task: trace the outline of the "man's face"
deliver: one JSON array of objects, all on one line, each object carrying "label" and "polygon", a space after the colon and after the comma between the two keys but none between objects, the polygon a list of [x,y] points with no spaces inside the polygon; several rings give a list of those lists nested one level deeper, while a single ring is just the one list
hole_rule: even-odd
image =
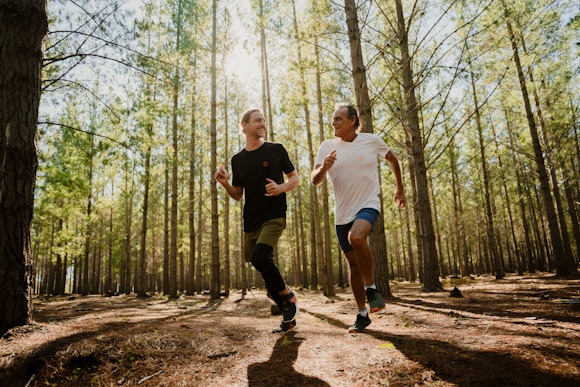
[{"label": "man's face", "polygon": [[248,123],[243,123],[244,133],[245,131],[246,136],[250,136],[256,138],[261,138],[265,137],[266,131],[266,124],[264,115],[259,111],[254,111],[251,115]]},{"label": "man's face", "polygon": [[340,108],[334,112],[332,120],[332,126],[334,130],[334,134],[335,136],[343,139],[351,137],[355,131],[354,125],[355,123],[355,118],[347,118],[347,107],[342,107],[344,108]]}]

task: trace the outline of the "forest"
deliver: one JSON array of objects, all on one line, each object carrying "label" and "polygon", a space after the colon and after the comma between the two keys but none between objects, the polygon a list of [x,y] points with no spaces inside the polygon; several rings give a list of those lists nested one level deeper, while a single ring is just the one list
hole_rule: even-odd
[{"label": "forest", "polygon": [[[569,0],[396,1],[272,0],[223,1],[165,0],[72,1],[52,0],[47,3],[48,28],[43,48],[36,140],[38,162],[33,193],[34,206],[25,266],[30,268],[30,289],[35,295],[104,294],[166,295],[170,299],[207,292],[213,299],[262,285],[255,271],[242,260],[242,203],[231,200],[212,178],[219,164],[229,168],[230,158],[243,147],[238,118],[247,107],[259,107],[267,118],[267,141],[284,143],[301,177],[300,187],[288,195],[288,223],[277,249],[276,261],[290,286],[321,291],[328,297],[348,285],[347,268],[334,234],[332,189],[327,183],[314,187],[308,180],[320,142],[333,136],[330,122],[335,103],[347,101],[358,105],[364,131],[378,133],[400,159],[409,206],[401,210],[393,204],[394,180],[387,164],[380,165],[383,211],[371,237],[378,283],[387,291],[392,280],[420,283],[423,292],[442,291],[441,279],[546,272],[564,276],[576,274],[580,255],[580,202],[579,51],[580,7]],[[3,212],[9,197],[4,184],[0,189]],[[3,231],[14,228],[3,214]]]},{"label": "forest", "polygon": [[[580,4],[571,0],[277,0],[0,0],[0,385],[13,386],[433,386],[578,386],[580,382],[580,275],[580,119]],[[375,282],[385,295],[386,308],[372,315],[372,325],[362,333],[345,334],[356,312],[346,263],[334,231],[334,194],[329,182],[314,186],[309,179],[320,142],[333,137],[331,124],[335,104],[347,101],[357,106],[363,130],[383,138],[400,162],[408,205],[400,209],[394,202],[396,179],[385,161],[379,166],[382,210],[369,239],[374,258]],[[242,201],[232,201],[213,177],[218,167],[231,168],[230,160],[245,144],[239,125],[242,111],[258,107],[267,118],[267,141],[283,143],[302,180],[289,194],[286,226],[274,258],[300,305],[297,328],[280,335],[269,334],[280,319],[255,269],[243,259]]]},{"label": "forest", "polygon": [[[44,62],[38,132],[38,166],[31,240],[34,293],[40,294],[165,293],[171,297],[211,290],[213,296],[258,285],[260,278],[241,261],[241,206],[216,187],[212,172],[243,147],[238,117],[247,107],[260,107],[268,119],[268,141],[281,142],[288,148],[303,182],[289,197],[288,226],[278,247],[277,262],[291,285],[322,290],[329,295],[348,280],[334,235],[332,189],[311,186],[308,179],[319,143],[332,135],[330,120],[335,102],[350,101],[360,107],[364,130],[380,134],[400,159],[410,205],[402,211],[392,204],[394,185],[387,163],[382,167],[384,238],[372,241],[382,280],[420,281],[426,290],[438,290],[440,277],[473,275],[555,271],[559,274],[576,273],[580,238],[578,218],[580,139],[578,124],[578,43],[579,9],[572,1],[401,2],[265,1],[172,1],[70,3],[49,1],[49,29]],[[358,57],[351,47],[360,42]]]}]

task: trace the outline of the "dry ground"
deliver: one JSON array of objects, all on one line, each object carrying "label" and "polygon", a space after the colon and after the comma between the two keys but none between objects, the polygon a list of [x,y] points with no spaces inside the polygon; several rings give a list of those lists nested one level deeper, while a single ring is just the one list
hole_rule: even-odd
[{"label": "dry ground", "polygon": [[[385,310],[371,316],[373,322],[365,334],[348,334],[346,328],[354,321],[355,305],[349,290],[337,289],[337,296],[330,299],[315,291],[296,289],[301,310],[296,331],[285,334],[274,334],[269,331],[279,324],[280,317],[270,314],[271,303],[262,290],[253,290],[243,297],[238,293],[211,304],[208,296],[198,295],[171,301],[159,296],[141,299],[130,296],[104,297],[100,296],[35,299],[35,323],[5,332],[0,341],[0,386],[407,386],[580,386],[580,279],[558,279],[550,275],[528,277],[510,277],[497,281],[490,276],[444,282],[447,292],[422,293],[418,284],[391,283],[394,298],[389,300]],[[456,285],[463,294],[462,298],[451,298],[449,291]]]}]

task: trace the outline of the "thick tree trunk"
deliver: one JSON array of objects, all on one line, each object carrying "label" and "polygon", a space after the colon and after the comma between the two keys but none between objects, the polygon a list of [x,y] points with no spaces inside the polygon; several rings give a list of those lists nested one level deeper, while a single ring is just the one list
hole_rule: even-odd
[{"label": "thick tree trunk", "polygon": [[26,324],[32,316],[31,289],[31,266],[32,262],[30,238],[30,227],[33,215],[34,193],[37,163],[36,136],[41,85],[41,72],[43,57],[43,41],[47,33],[47,25],[46,0],[0,0],[0,333],[8,327]]},{"label": "thick tree trunk", "polygon": [[431,209],[429,201],[429,193],[422,135],[419,124],[418,109],[415,94],[415,87],[411,65],[411,59],[409,54],[407,30],[401,0],[395,0],[398,28],[398,37],[401,54],[401,61],[406,107],[406,121],[407,129],[411,138],[411,149],[417,193],[417,201],[420,227],[422,258],[423,256],[423,272],[421,276],[423,284],[423,291],[439,291],[444,289],[439,280],[439,272],[434,230]]},{"label": "thick tree trunk", "polygon": [[[352,71],[355,87],[355,93],[363,132],[373,133],[373,127],[372,108],[366,78],[366,71],[362,54],[362,50],[356,5],[354,0],[345,0],[346,23],[347,23],[351,57]],[[381,211],[370,237],[370,245],[374,261],[375,280],[376,284],[381,290],[384,297],[392,297],[389,284],[389,274],[387,256],[386,240],[384,228],[384,217]],[[381,204],[382,202],[382,192],[381,194]]]}]

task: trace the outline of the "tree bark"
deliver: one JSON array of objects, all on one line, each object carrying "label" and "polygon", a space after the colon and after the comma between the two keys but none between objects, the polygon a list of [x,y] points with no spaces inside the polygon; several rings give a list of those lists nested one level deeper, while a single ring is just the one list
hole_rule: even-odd
[{"label": "tree bark", "polygon": [[415,86],[408,46],[408,35],[401,0],[395,0],[398,30],[398,37],[401,54],[401,61],[406,108],[406,123],[408,132],[411,138],[411,149],[417,194],[417,202],[420,226],[421,244],[420,248],[422,252],[423,264],[423,271],[420,276],[423,283],[423,291],[439,291],[444,290],[439,280],[439,272],[437,254],[431,209],[429,199],[429,193],[422,135],[420,130],[417,103],[415,93]]},{"label": "tree bark", "polygon": [[[188,295],[193,295],[195,292],[194,277],[195,279],[195,265],[196,243],[195,214],[195,170],[196,142],[196,116],[195,114],[196,110],[194,101],[192,101],[191,108],[191,119],[189,157],[190,157],[189,164],[188,201],[188,220],[189,242],[189,253],[186,286],[186,291]],[[194,74],[196,67],[194,63]]]},{"label": "tree bark", "polygon": [[147,138],[144,140],[147,141],[145,160],[145,169],[143,194],[142,217],[142,225],[140,233],[140,244],[137,288],[136,291],[138,297],[146,297],[146,250],[147,244],[147,221],[149,205],[149,192],[150,180],[151,158],[152,124],[147,124]]},{"label": "tree bark", "polygon": [[[366,77],[366,70],[362,54],[362,50],[356,5],[354,0],[345,0],[345,4],[346,20],[348,28],[352,68],[352,73],[355,86],[355,93],[363,132],[372,133],[374,130],[373,126],[372,109]],[[384,297],[392,297],[389,284],[389,275],[383,213],[381,208],[381,214],[378,218],[369,239],[374,262],[375,282],[380,289]],[[382,208],[382,191],[381,193],[381,206]]]},{"label": "tree bark", "polygon": [[[217,39],[217,0],[213,0],[212,5],[212,39],[211,62],[211,105],[210,109],[211,133],[211,162],[210,169],[212,172],[217,170],[217,120],[216,122],[217,109],[216,92],[217,94],[216,63]],[[220,276],[219,245],[219,233],[217,199],[217,184],[214,180],[211,185],[211,247],[211,275],[210,298],[215,300],[220,298],[221,283]]]},{"label": "tree bark", "polygon": [[46,0],[0,0],[0,333],[9,327],[26,324],[32,316],[31,281],[32,263],[30,233],[30,227],[33,216],[35,183],[37,164],[36,139],[39,103],[41,91],[41,72],[43,57],[43,44],[48,28]]},{"label": "tree bark", "polygon": [[[178,248],[177,244],[178,234],[178,198],[179,194],[178,189],[178,132],[179,130],[178,119],[180,81],[180,69],[178,60],[175,69],[172,94],[173,103],[172,110],[171,143],[172,144],[171,151],[172,155],[171,162],[171,196],[170,219],[169,267],[169,289],[168,294],[170,299],[177,299],[178,274],[177,276],[178,268],[177,262]],[[176,35],[175,52],[179,53],[181,49],[181,45],[183,21],[183,1],[177,0],[176,30]]]},{"label": "tree bark", "polygon": [[[309,186],[311,207],[310,215],[311,229],[311,253],[314,259],[318,258],[318,267],[320,271],[319,275],[323,284],[323,293],[327,296],[334,296],[334,280],[331,257],[324,254],[323,247],[323,238],[320,217],[320,208],[318,194],[316,187],[311,183]],[[296,11],[296,1],[293,1],[293,22],[295,37],[297,48],[297,62],[300,74],[300,86],[302,94],[302,102],[305,118],[305,125],[309,155],[308,157],[310,170],[314,169],[314,149],[312,137],[312,133],[308,93],[306,81],[306,74],[304,70],[305,65],[303,61],[300,35]]]},{"label": "tree bark", "polygon": [[[322,199],[322,209],[324,241],[323,250],[323,255],[325,258],[326,272],[333,277],[328,281],[333,287],[335,282],[333,267],[333,258],[331,245],[332,241],[331,236],[331,227],[329,201],[328,181],[321,186]],[[320,53],[318,43],[318,37],[314,36],[315,42],[314,47],[316,62],[316,88],[318,115],[319,139],[322,143],[324,139],[324,128],[323,107],[321,75]],[[334,286],[332,289],[328,289],[330,295],[335,295]],[[339,274],[342,274],[342,266],[339,260]]]},{"label": "tree bark", "polygon": [[259,18],[260,40],[260,44],[261,56],[260,65],[262,76],[262,101],[263,105],[262,109],[268,121],[268,126],[267,139],[273,143],[275,140],[275,136],[273,124],[273,116],[272,112],[270,92],[269,71],[267,49],[266,34],[264,22],[265,18],[263,4],[263,0],[259,0]]}]

